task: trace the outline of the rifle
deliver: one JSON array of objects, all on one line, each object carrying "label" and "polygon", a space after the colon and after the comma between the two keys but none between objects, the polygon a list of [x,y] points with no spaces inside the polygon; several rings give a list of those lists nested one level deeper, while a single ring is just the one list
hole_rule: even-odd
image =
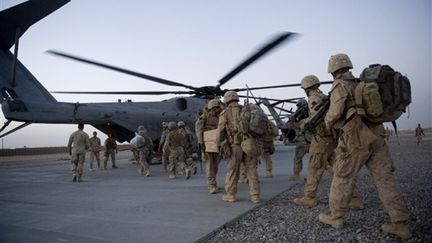
[{"label": "rifle", "polygon": [[329,95],[323,98],[322,101],[313,109],[318,112],[307,122],[302,130],[302,134],[306,134],[306,132],[313,132],[316,126],[317,126],[323,121],[328,110],[330,106],[330,92]]}]

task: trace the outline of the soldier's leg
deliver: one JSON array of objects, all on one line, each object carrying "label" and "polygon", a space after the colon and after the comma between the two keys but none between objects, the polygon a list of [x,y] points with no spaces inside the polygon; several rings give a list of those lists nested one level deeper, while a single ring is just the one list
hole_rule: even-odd
[{"label": "soldier's leg", "polygon": [[177,162],[178,152],[175,150],[171,150],[169,154],[169,162],[168,166],[169,176],[170,179],[174,179],[176,178]]},{"label": "soldier's leg", "polygon": [[85,152],[83,153],[78,154],[77,172],[78,176],[78,182],[81,182],[81,176],[82,178],[84,164],[85,158]]},{"label": "soldier's leg", "polygon": [[78,174],[77,170],[78,164],[78,157],[76,153],[73,153],[71,157],[71,162],[73,178],[73,182],[76,182]]},{"label": "soldier's leg", "polygon": [[312,153],[310,157],[307,169],[307,173],[306,182],[304,190],[304,197],[295,198],[294,201],[297,205],[312,207],[317,204],[316,194],[319,183],[323,173],[325,170],[325,155],[322,153]]},{"label": "soldier's leg", "polygon": [[99,151],[95,152],[94,151],[96,159],[97,163],[98,169],[100,168],[100,155]]},{"label": "soldier's leg", "polygon": [[145,149],[145,150],[142,151],[142,161],[143,175],[147,177],[150,176],[151,172],[150,173],[150,168],[149,164],[147,160],[148,154],[149,156],[149,151]]},{"label": "soldier's leg", "polygon": [[261,155],[262,158],[265,162],[266,172],[265,177],[272,177],[272,161],[270,153],[268,151],[264,151],[266,152],[263,152],[262,157]]},{"label": "soldier's leg", "polygon": [[169,160],[169,156],[170,152],[168,148],[164,147],[163,146],[162,152],[163,150],[162,155],[162,164],[161,171],[166,172],[168,171]]},{"label": "soldier's leg", "polygon": [[225,179],[225,189],[226,193],[222,198],[224,201],[233,202],[236,200],[235,195],[237,191],[237,184],[239,179],[240,161],[242,161],[243,157],[243,152],[240,146],[241,145],[232,145],[231,148],[231,157],[227,160],[228,170]]},{"label": "soldier's leg", "polygon": [[116,165],[115,151],[112,151],[111,155],[112,167],[113,168],[118,168]]},{"label": "soldier's leg", "polygon": [[90,167],[90,171],[94,170],[93,169],[93,162],[95,158],[95,155],[93,151],[91,151],[90,154],[90,164],[89,162]]},{"label": "soldier's leg", "polygon": [[210,194],[211,193],[216,193],[218,190],[216,178],[218,167],[219,160],[218,158],[218,154],[216,153],[205,153],[206,161],[206,162],[207,182]]},{"label": "soldier's leg", "polygon": [[250,156],[246,155],[245,161],[246,175],[247,173],[248,182],[250,190],[250,198],[253,203],[259,203],[260,201],[260,188],[257,169],[258,163],[258,157],[256,156]]},{"label": "soldier's leg", "polygon": [[303,163],[302,160],[304,156],[307,152],[308,150],[308,146],[302,145],[298,145],[295,150],[295,153],[293,167],[293,175],[292,175],[287,179],[294,181],[299,180],[300,178],[300,173],[303,167]]},{"label": "soldier's leg", "polygon": [[103,167],[104,171],[107,167],[107,163],[109,158],[109,156],[108,152],[104,152],[104,156]]},{"label": "soldier's leg", "polygon": [[390,218],[391,224],[383,225],[382,229],[386,233],[394,234],[404,239],[410,238],[411,234],[407,225],[409,218],[409,212],[406,206],[404,198],[398,186],[393,173],[394,170],[393,163],[388,147],[383,139],[375,143],[374,152],[366,164],[366,165],[372,176],[375,184],[377,188],[379,197],[384,207]]},{"label": "soldier's leg", "polygon": [[247,183],[247,178],[245,164],[243,160],[240,162],[239,169],[239,182],[242,183]]}]

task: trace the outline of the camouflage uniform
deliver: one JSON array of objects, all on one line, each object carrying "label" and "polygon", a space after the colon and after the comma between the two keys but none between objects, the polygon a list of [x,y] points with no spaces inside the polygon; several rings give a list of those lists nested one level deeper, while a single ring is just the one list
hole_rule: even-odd
[{"label": "camouflage uniform", "polygon": [[167,170],[167,166],[169,162],[169,148],[165,146],[164,146],[166,139],[166,135],[167,135],[169,131],[167,127],[164,127],[162,132],[159,144],[159,153],[162,153],[162,166],[161,170],[166,172]]},{"label": "camouflage uniform", "polygon": [[422,136],[424,136],[425,135],[423,131],[423,129],[422,129],[420,124],[418,124],[418,126],[415,130],[415,135],[417,139],[417,144],[418,146],[421,142],[422,144]]},{"label": "camouflage uniform", "polygon": [[289,179],[290,180],[296,181],[300,179],[300,173],[302,170],[303,166],[303,162],[302,160],[305,155],[305,154],[309,152],[311,137],[310,135],[306,135],[306,137],[302,133],[301,135],[300,123],[303,121],[299,121],[299,122],[294,123],[293,130],[294,128],[296,130],[296,134],[299,134],[296,139],[297,145],[295,149],[293,168],[293,175],[290,176]]},{"label": "camouflage uniform", "polygon": [[190,170],[195,175],[197,171],[197,167],[195,163],[192,158],[193,147],[194,143],[194,137],[192,133],[189,128],[185,126],[184,122],[180,121],[178,125],[180,133],[184,136],[185,139],[184,144],[184,149],[185,163],[180,163],[180,168],[183,174],[186,175],[186,170]]},{"label": "camouflage uniform", "polygon": [[93,162],[96,157],[96,160],[98,168],[100,168],[100,158],[101,142],[100,137],[99,139],[96,135],[96,132],[94,132],[94,136],[90,138],[90,169],[92,172],[93,168]]},{"label": "camouflage uniform", "polygon": [[79,129],[79,130],[72,133],[69,138],[67,147],[71,156],[72,169],[73,173],[73,179],[74,183],[78,178],[78,181],[81,181],[81,179],[83,172],[83,164],[85,160],[86,149],[90,147],[90,142],[88,134],[86,133],[81,129]]},{"label": "camouflage uniform", "polygon": [[[336,155],[336,159],[333,167],[334,173],[330,191],[329,199],[330,213],[321,213],[319,216],[320,221],[326,224],[330,224],[335,228],[342,228],[344,223],[344,217],[348,209],[348,204],[353,194],[357,175],[363,165],[365,165],[369,171],[377,188],[380,199],[385,207],[385,211],[389,213],[392,224],[384,225],[382,228],[385,233],[396,234],[405,239],[410,237],[411,235],[406,224],[409,218],[409,214],[402,194],[398,187],[393,174],[393,162],[387,145],[385,141],[385,131],[382,124],[373,124],[366,122],[356,114],[354,96],[354,91],[356,86],[355,82],[344,80],[354,78],[354,76],[348,70],[342,69],[336,72],[330,71],[330,64],[333,58],[339,57],[336,55],[330,58],[329,65],[329,70],[335,78],[332,88],[331,94],[330,107],[325,118],[325,124],[328,129],[340,134],[337,147],[335,151]],[[337,54],[349,60],[349,67],[352,68],[349,58],[344,54]]]},{"label": "camouflage uniform", "polygon": [[116,165],[115,155],[118,151],[116,142],[113,138],[109,137],[105,140],[104,145],[105,149],[104,156],[105,157],[104,159],[103,168],[106,169],[107,167],[107,163],[110,156],[111,158],[112,164],[112,168],[118,168]]},{"label": "camouflage uniform", "polygon": [[218,113],[211,110],[204,112],[199,118],[196,123],[195,126],[198,142],[201,146],[202,150],[202,159],[206,166],[207,182],[210,193],[216,193],[218,189],[217,185],[216,176],[218,171],[218,167],[221,159],[219,153],[209,152],[205,152],[203,135],[205,131],[213,130],[218,128],[218,124],[219,120]]},{"label": "camouflage uniform", "polygon": [[[169,131],[166,137],[165,143],[164,145],[165,149],[169,149],[170,152],[169,157],[169,161],[168,170],[170,174],[169,177],[171,179],[176,179],[176,173],[178,168],[181,168],[185,162],[185,137],[179,129],[176,129],[175,122],[172,128],[171,126]],[[188,175],[189,171],[187,168],[186,179],[189,179]]]},{"label": "camouflage uniform", "polygon": [[[133,146],[131,150],[133,153],[138,169],[139,174],[142,175],[146,176],[150,176],[150,167],[148,162],[149,158],[150,155],[153,148],[153,144],[151,138],[146,134],[146,130],[143,126],[139,126],[138,131],[135,138],[130,142],[134,145]],[[134,140],[139,141],[139,142],[132,141]]]},{"label": "camouflage uniform", "polygon": [[228,169],[225,180],[225,189],[226,193],[222,199],[229,202],[235,202],[236,200],[235,196],[237,192],[237,186],[239,178],[239,169],[241,161],[244,159],[250,191],[251,201],[255,203],[259,203],[260,191],[257,169],[258,157],[256,156],[251,156],[244,154],[242,149],[241,144],[244,139],[240,126],[242,106],[238,102],[238,95],[233,91],[227,91],[224,96],[224,100],[227,104],[226,97],[228,92],[234,92],[230,94],[235,93],[236,102],[231,101],[223,112],[220,114],[218,126],[219,132],[218,144],[221,145],[224,140],[226,140],[230,150],[228,152],[230,155],[227,161]]},{"label": "camouflage uniform", "polygon": [[273,124],[275,123],[269,123],[269,124],[268,131],[263,137],[263,151],[261,155],[262,160],[266,161],[265,162],[266,172],[265,177],[271,177],[273,176],[272,171],[272,161],[271,156],[274,152],[275,151],[274,142],[274,137],[278,135],[273,134],[274,130],[278,131],[278,128]]}]

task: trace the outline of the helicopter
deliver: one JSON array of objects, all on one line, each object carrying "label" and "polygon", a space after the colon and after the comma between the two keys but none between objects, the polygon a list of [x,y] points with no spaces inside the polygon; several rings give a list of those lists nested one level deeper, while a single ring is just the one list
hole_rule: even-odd
[{"label": "helicopter", "polygon": [[[4,116],[7,120],[0,129],[0,133],[13,121],[24,123],[11,130],[0,135],[0,138],[12,133],[33,123],[56,124],[89,124],[106,134],[111,133],[114,139],[121,143],[130,140],[134,135],[136,129],[140,124],[146,127],[151,138],[157,143],[162,130],[161,123],[165,121],[183,121],[190,127],[194,127],[194,122],[199,111],[204,108],[209,99],[221,96],[228,90],[220,88],[228,81],[270,51],[284,42],[292,38],[297,34],[290,32],[285,32],[278,35],[219,80],[217,85],[211,86],[196,87],[148,75],[70,55],[61,52],[50,50],[49,53],[56,55],[99,66],[166,85],[186,88],[190,91],[126,91],[104,92],[93,91],[81,92],[61,91],[55,93],[86,94],[111,94],[152,95],[169,94],[190,96],[177,97],[155,102],[138,102],[74,103],[57,101],[51,94],[31,73],[18,59],[19,39],[29,27],[66,4],[70,0],[54,0],[48,1],[30,0],[0,12],[0,85],[1,105]],[[276,85],[259,87],[230,89],[238,92],[250,90],[288,87],[292,85]],[[14,47],[14,53],[8,50]]]}]

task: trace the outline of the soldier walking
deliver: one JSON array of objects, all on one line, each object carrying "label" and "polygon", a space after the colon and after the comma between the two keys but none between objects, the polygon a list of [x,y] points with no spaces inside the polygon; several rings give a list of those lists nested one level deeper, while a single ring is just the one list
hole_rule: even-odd
[{"label": "soldier walking", "polygon": [[117,143],[116,142],[112,137],[112,133],[109,133],[107,138],[104,143],[105,150],[104,155],[104,161],[103,168],[105,169],[107,168],[107,164],[109,157],[111,157],[112,167],[113,168],[119,168],[116,166],[115,155],[117,153],[118,153]]},{"label": "soldier walking", "polygon": [[218,167],[221,159],[219,152],[214,152],[206,151],[205,143],[204,138],[204,133],[213,130],[217,129],[219,120],[219,115],[222,111],[222,107],[219,99],[215,98],[208,102],[206,111],[199,117],[197,121],[195,126],[198,142],[200,146],[202,155],[202,159],[205,164],[206,168],[207,181],[209,193],[213,194],[217,193],[219,189],[217,185],[216,176],[218,171]]},{"label": "soldier walking", "polygon": [[[334,151],[337,145],[337,140],[329,130],[325,129],[324,123],[320,123],[315,128],[310,137],[311,141],[309,151],[310,156],[307,169],[306,184],[304,190],[304,196],[293,199],[296,205],[312,207],[317,204],[316,194],[321,177],[325,170],[329,172],[331,177],[333,176],[332,169],[335,154]],[[304,90],[308,98],[309,117],[303,120],[308,120],[315,116],[318,111],[314,109],[321,103],[325,96],[321,90],[319,89],[320,83],[319,79],[314,75],[308,75],[301,80],[301,86]],[[363,209],[363,203],[358,193],[356,187],[354,190],[353,197],[348,206],[353,209]]]},{"label": "soldier walking", "polygon": [[90,148],[90,142],[88,134],[83,131],[84,127],[84,124],[78,124],[78,130],[74,132],[70,135],[67,147],[70,155],[71,155],[72,169],[73,173],[73,177],[72,182],[80,182],[83,180],[81,179],[83,172],[83,164],[85,160],[86,149]]},{"label": "soldier walking", "polygon": [[167,172],[167,168],[169,161],[169,152],[168,147],[165,147],[164,144],[166,140],[166,136],[169,131],[167,122],[162,122],[162,131],[159,143],[158,150],[159,154],[161,154],[162,164],[161,171],[166,172]]},{"label": "soldier walking", "polygon": [[420,124],[420,122],[415,130],[415,135],[417,139],[417,145],[421,144],[422,142],[422,136],[424,136],[425,135],[423,130]]},{"label": "soldier walking", "polygon": [[189,179],[191,175],[191,172],[188,167],[184,165],[185,161],[185,137],[177,127],[175,121],[168,122],[168,127],[169,131],[166,137],[164,146],[166,147],[165,150],[169,149],[170,152],[169,157],[169,163],[168,167],[169,173],[169,179],[175,179],[178,168],[182,168],[183,165],[186,168],[185,173],[185,179]]},{"label": "soldier walking", "polygon": [[93,137],[90,138],[90,171],[93,171],[93,164],[95,158],[96,160],[98,169],[99,167],[100,169],[100,158],[101,142],[100,138],[97,137],[97,133],[95,130],[93,133]]},{"label": "soldier walking", "polygon": [[[236,200],[237,186],[239,178],[240,163],[243,161],[244,155],[241,145],[243,141],[248,138],[243,136],[243,132],[241,126],[241,117],[242,107],[239,103],[239,98],[236,92],[229,90],[224,95],[224,102],[227,106],[225,110],[220,114],[218,126],[219,134],[217,144],[220,145],[225,142],[228,144],[227,149],[228,160],[227,161],[228,169],[225,180],[225,193],[221,199],[227,202],[235,202]],[[257,170],[258,159],[257,157],[260,153],[255,149],[256,156],[248,155],[246,154],[245,162],[246,166],[246,170],[250,191],[250,199],[252,203],[260,203],[260,189]]]},{"label": "soldier walking", "polygon": [[353,68],[351,61],[346,54],[337,54],[330,57],[327,71],[332,74],[334,80],[331,91],[330,107],[324,119],[326,128],[331,131],[340,134],[337,146],[335,150],[336,156],[333,168],[334,173],[329,196],[330,213],[320,213],[319,219],[322,223],[330,225],[337,230],[344,227],[345,215],[348,209],[348,204],[353,194],[357,175],[363,165],[368,169],[378,190],[379,197],[389,215],[391,223],[382,225],[383,233],[396,235],[406,240],[412,236],[408,227],[409,213],[402,194],[395,180],[393,162],[385,138],[385,130],[382,124],[371,123],[361,117],[356,113],[354,91],[357,83],[352,81],[354,77],[349,70]]},{"label": "soldier walking", "polygon": [[149,147],[150,148],[152,148],[152,144],[151,139],[146,139],[146,132],[147,132],[144,126],[139,126],[137,130],[136,135],[131,141],[132,146],[133,146],[131,150],[134,156],[138,169],[138,173],[142,176],[150,177],[150,167],[148,163],[147,159],[150,153]]}]

